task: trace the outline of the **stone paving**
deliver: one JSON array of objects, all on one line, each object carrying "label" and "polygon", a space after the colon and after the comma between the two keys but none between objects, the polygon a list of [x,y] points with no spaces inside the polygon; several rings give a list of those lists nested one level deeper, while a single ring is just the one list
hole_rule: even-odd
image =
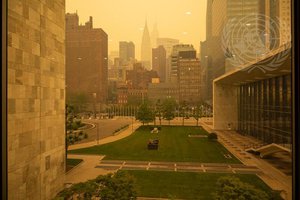
[{"label": "stone paving", "polygon": [[170,171],[193,172],[207,172],[230,173],[254,174],[260,174],[262,171],[255,166],[248,166],[241,164],[234,164],[212,163],[203,163],[181,162],[159,162],[137,161],[133,161],[111,160],[102,160],[94,167],[106,170],[143,170],[166,171]]},{"label": "stone paving", "polygon": [[234,155],[244,164],[247,166],[251,165],[256,167],[261,170],[262,173],[257,174],[266,184],[274,190],[282,191],[282,197],[286,200],[292,200],[292,176],[289,176],[275,167],[264,159],[258,158],[252,154],[245,152],[245,148],[250,145],[254,145],[260,142],[254,138],[246,136],[241,135],[233,131],[219,131],[213,130],[213,125],[210,119],[201,119],[200,124],[203,128],[209,132],[213,132],[217,133],[219,142]]}]

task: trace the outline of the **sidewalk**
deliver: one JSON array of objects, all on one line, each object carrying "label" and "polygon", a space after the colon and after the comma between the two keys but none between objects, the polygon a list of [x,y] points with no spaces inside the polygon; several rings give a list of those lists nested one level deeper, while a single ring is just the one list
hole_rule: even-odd
[{"label": "sidewalk", "polygon": [[111,136],[98,140],[98,143],[97,140],[90,142],[78,144],[68,146],[68,150],[80,149],[81,148],[91,147],[96,145],[100,145],[113,142],[124,138],[127,137],[133,133],[136,129],[140,127],[141,123],[139,122],[137,122],[131,125],[126,129],[122,130],[116,135]]},{"label": "sidewalk", "polygon": [[285,174],[264,160],[256,157],[253,155],[244,151],[244,144],[259,142],[252,138],[246,136],[242,136],[234,131],[217,131],[213,130],[213,124],[206,121],[210,121],[206,119],[200,121],[201,126],[209,132],[216,132],[218,136],[218,141],[224,146],[244,164],[248,166],[257,166],[263,173],[258,175],[268,186],[275,190],[285,191],[286,196],[286,200],[292,200],[292,177]]}]

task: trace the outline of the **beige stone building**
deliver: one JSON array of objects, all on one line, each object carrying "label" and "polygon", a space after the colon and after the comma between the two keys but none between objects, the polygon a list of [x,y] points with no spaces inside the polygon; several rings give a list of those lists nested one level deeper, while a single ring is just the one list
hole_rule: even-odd
[{"label": "beige stone building", "polygon": [[8,200],[22,200],[26,199],[37,200],[44,200],[51,199],[63,188],[65,169],[65,41],[65,0],[57,0],[43,1],[35,0],[25,1],[9,0],[7,12],[7,65],[8,69],[7,80],[7,98],[8,114],[7,118],[8,122],[7,131],[7,155],[8,159],[7,163],[8,179]]}]

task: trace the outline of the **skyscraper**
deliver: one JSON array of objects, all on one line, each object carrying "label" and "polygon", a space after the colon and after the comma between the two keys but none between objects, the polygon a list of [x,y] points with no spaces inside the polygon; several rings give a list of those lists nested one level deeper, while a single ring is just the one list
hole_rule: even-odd
[{"label": "skyscraper", "polygon": [[171,79],[170,81],[174,83],[177,83],[178,79],[178,61],[181,59],[195,59],[196,57],[196,51],[193,46],[194,45],[184,44],[181,44],[173,46],[173,48],[171,56],[171,62],[170,79]]},{"label": "skyscraper", "polygon": [[156,48],[158,46],[157,43],[157,39],[159,36],[158,28],[157,27],[157,23],[155,23],[151,34],[152,48]]},{"label": "skyscraper", "polygon": [[143,33],[141,47],[141,61],[145,67],[149,70],[151,70],[151,58],[152,60],[151,52],[152,54],[151,41],[150,36],[148,28],[147,22],[146,20]]},{"label": "skyscraper", "polygon": [[133,42],[120,41],[119,44],[119,56],[121,63],[121,65],[125,64],[125,65],[130,61],[134,59],[135,59],[135,46]]},{"label": "skyscraper", "polygon": [[92,17],[83,25],[79,25],[79,22],[77,13],[73,14],[66,13],[66,69],[67,77],[66,75],[67,91],[67,99],[72,99],[72,95],[84,94],[91,104],[96,102],[100,103],[105,103],[107,96],[108,72],[108,35],[100,28],[93,28],[93,22]]},{"label": "skyscraper", "polygon": [[161,82],[165,82],[166,78],[166,51],[163,46],[162,47],[161,45],[156,48],[153,48],[152,51],[152,62],[153,70],[157,71],[158,74],[160,78]]},{"label": "skyscraper", "polygon": [[171,55],[174,44],[175,45],[179,44],[179,40],[178,39],[166,38],[157,38],[157,46],[163,45],[162,46],[165,48],[167,57]]},{"label": "skyscraper", "polygon": [[182,59],[178,60],[178,76],[179,98],[179,102],[186,102],[190,104],[195,104],[195,105],[201,101],[201,86],[202,88],[201,81],[201,67],[200,62],[199,60],[194,58],[195,59]]}]

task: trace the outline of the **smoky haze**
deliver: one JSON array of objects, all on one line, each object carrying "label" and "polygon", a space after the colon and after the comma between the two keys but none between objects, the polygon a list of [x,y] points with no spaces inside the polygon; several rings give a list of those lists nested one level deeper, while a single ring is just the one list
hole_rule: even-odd
[{"label": "smoky haze", "polygon": [[109,42],[109,52],[118,50],[119,46],[119,41],[132,41],[135,43],[137,59],[140,59],[140,48],[144,24],[146,19],[147,19],[149,31],[151,35],[155,23],[157,23],[159,37],[165,37],[179,39],[181,43],[193,44],[195,49],[199,50],[200,41],[205,40],[206,12],[206,0],[106,0],[66,0],[66,12],[73,13],[77,11],[79,19],[82,24],[89,20],[89,16],[93,16],[94,26],[96,28],[101,28],[108,34]]}]

